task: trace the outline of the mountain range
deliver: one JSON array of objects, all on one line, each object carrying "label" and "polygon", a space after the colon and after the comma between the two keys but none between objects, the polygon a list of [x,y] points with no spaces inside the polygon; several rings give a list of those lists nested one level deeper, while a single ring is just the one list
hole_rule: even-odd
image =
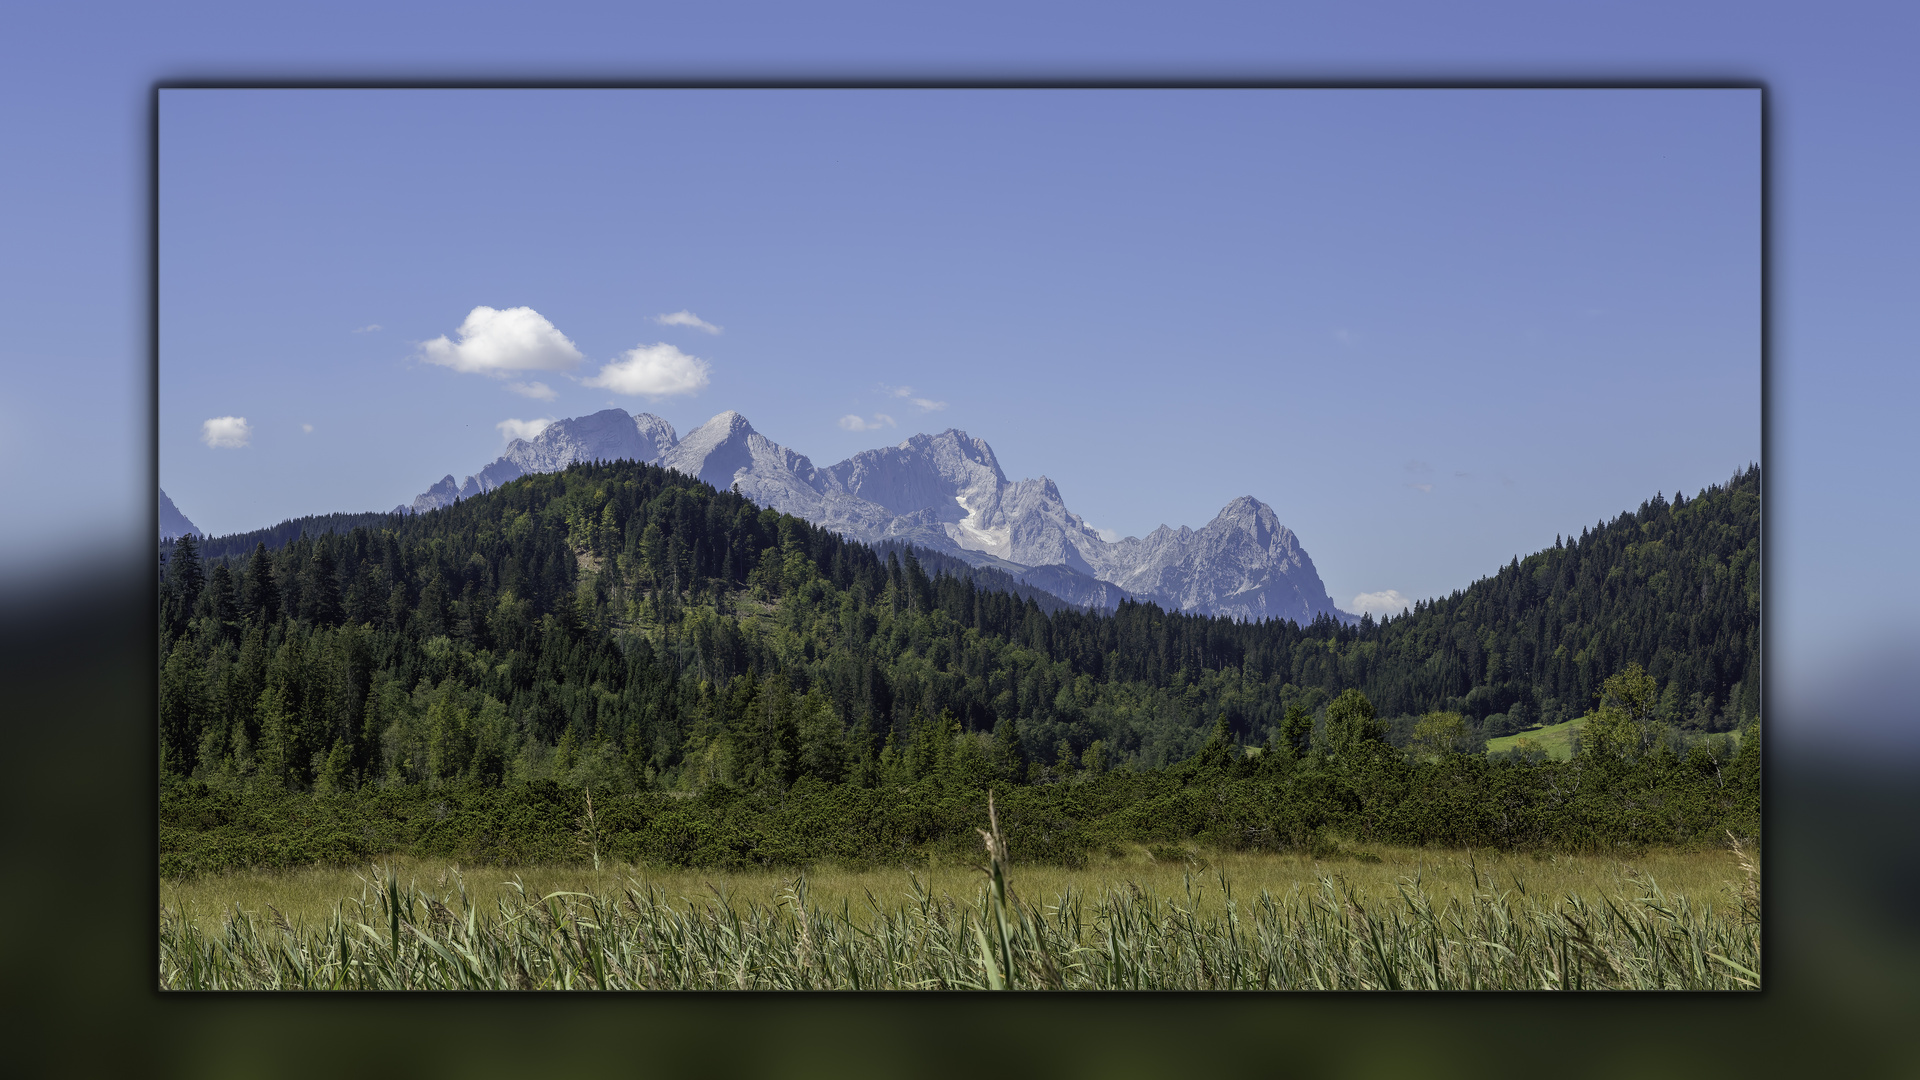
[{"label": "mountain range", "polygon": [[1253,621],[1279,617],[1305,624],[1322,615],[1351,623],[1356,617],[1335,607],[1304,548],[1268,505],[1247,495],[1233,500],[1202,528],[1160,526],[1145,537],[1107,541],[1067,508],[1058,487],[1047,477],[1009,481],[989,444],[958,429],[912,436],[895,446],[866,450],[827,468],[762,436],[739,412],[723,412],[680,439],[671,423],[657,416],[612,409],[555,422],[531,440],[515,439],[500,458],[458,483],[451,474],[396,511],[422,513],[491,490],[524,474],[557,471],[576,461],[634,460],[672,469],[872,545],[907,544],[998,570],[1083,608],[1112,609],[1124,599],[1150,600],[1163,608]]}]

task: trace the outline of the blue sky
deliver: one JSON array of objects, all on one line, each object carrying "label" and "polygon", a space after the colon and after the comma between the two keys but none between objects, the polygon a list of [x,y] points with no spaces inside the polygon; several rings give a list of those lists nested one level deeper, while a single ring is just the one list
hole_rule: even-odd
[{"label": "blue sky", "polygon": [[[442,5],[346,2],[308,9],[223,3],[23,8],[0,39],[0,312],[8,385],[0,403],[8,521],[0,533],[0,566],[10,587],[106,559],[146,562],[153,426],[147,319],[148,87],[160,78],[1046,77],[1435,78],[1758,78],[1771,86],[1774,201],[1768,625],[1789,738],[1819,731],[1861,740],[1914,730],[1906,695],[1856,709],[1844,695],[1859,671],[1903,672],[1920,658],[1913,617],[1920,567],[1910,554],[1920,512],[1897,479],[1913,452],[1911,405],[1918,391],[1910,309],[1920,289],[1920,145],[1909,134],[1920,109],[1920,72],[1910,60],[1920,14],[1894,4],[1628,3],[1577,8],[1524,3],[1275,5],[977,4],[937,11],[894,5]],[[822,419],[883,410],[866,383],[909,378],[885,320],[919,315],[851,295],[827,305],[637,293],[633,269],[618,300],[577,314],[497,280],[362,317],[332,283],[291,321],[270,322],[232,305],[226,316],[254,327],[258,357],[397,364],[405,341],[452,333],[475,303],[532,304],[598,361],[643,342],[669,340],[712,360],[710,388],[657,408],[683,427],[727,406],[740,407],[771,436],[826,461],[859,444]],[[1128,308],[1140,352],[1106,360],[1110,382],[1165,361],[1171,341],[1210,363],[1231,345],[1259,343],[1329,379],[1338,359],[1325,335],[1343,327],[1377,350],[1382,375],[1333,405],[1359,454],[1377,454],[1381,505],[1411,493],[1392,472],[1417,459],[1450,477],[1455,462],[1381,442],[1382,418],[1449,403],[1450,388],[1422,381],[1413,345],[1446,340],[1457,353],[1529,331],[1554,332],[1561,276],[1513,279],[1504,332],[1485,306],[1385,313],[1355,300],[1354,278],[1297,274],[1262,332],[1218,319],[1238,296],[1207,296],[1207,318]],[[1332,580],[1332,498],[1284,475],[1253,484],[1184,482],[1139,518],[1091,465],[1111,447],[1058,445],[1040,454],[1040,428],[1025,416],[988,424],[993,394],[918,374],[908,384],[949,405],[940,418],[990,438],[1013,473],[1047,472],[1095,523],[1131,532],[1161,519],[1197,523],[1242,487],[1281,508]],[[1100,309],[1090,293],[1031,308],[1015,293],[1002,312],[968,311],[943,358],[1053,379],[1062,343]],[[504,130],[451,149],[427,136],[370,170],[439,175],[450,193],[486,174],[512,178],[534,156],[594,191],[615,183],[586,169],[611,150],[557,145]],[[1647,488],[1695,487],[1742,462],[1742,449],[1713,447],[1694,473],[1677,461],[1620,483],[1563,471],[1561,486],[1579,493],[1566,528],[1637,502]],[[538,414],[484,378],[401,364],[385,369],[398,387],[478,425]],[[797,359],[843,361],[858,350],[870,369],[790,420],[752,384],[752,372]],[[1225,427],[1167,391],[1149,422],[1126,430],[1138,460],[1162,461]],[[634,180],[694,168],[725,148],[633,132]],[[1357,554],[1348,588],[1455,586],[1487,563],[1425,566],[1402,546],[1403,586]],[[563,204],[465,223],[509,238],[572,212]],[[709,342],[646,324],[649,316],[688,307],[727,329]],[[1504,524],[1487,542],[1496,561],[1560,524]],[[250,415],[256,462],[270,449],[269,414],[224,401],[202,415]],[[1663,394],[1692,423],[1711,423],[1716,404],[1685,385]],[[476,427],[478,461],[452,447],[425,479],[484,461],[498,433]],[[1090,411],[1081,398],[1048,401],[1049,420]],[[1610,307],[1658,315],[1651,288]],[[296,493],[313,475],[290,470],[263,486]],[[219,528],[223,511],[194,505],[181,478],[183,507]],[[379,348],[351,329],[393,319]],[[726,231],[727,222],[681,216],[676,228]],[[162,425],[162,460],[188,450]],[[1572,405],[1604,404],[1608,386],[1593,386]],[[414,246],[395,258],[435,259],[438,248]],[[1458,521],[1435,516],[1432,532],[1452,536]],[[1329,173],[1305,169],[1286,178],[1302,185]],[[1073,205],[1062,227],[1094,219]],[[1358,228],[1344,239],[1362,248],[1374,235]],[[1182,280],[1147,272],[1172,295]],[[1236,408],[1252,393],[1216,395]],[[1390,283],[1399,264],[1373,264]]]},{"label": "blue sky", "polygon": [[[1046,473],[1093,525],[1138,536],[1163,523],[1200,525],[1242,493],[1268,500],[1303,539],[1334,596],[1434,596],[1655,493],[1717,482],[1760,455],[1760,95],[1758,91],[165,91],[161,106],[161,484],[204,529],[235,532],[303,513],[388,507],[492,459],[519,422],[617,406],[664,415],[683,432],[728,407],[820,463],[952,425],[988,439],[1013,477]],[[478,306],[515,309],[555,346],[502,368],[453,363],[462,322]],[[595,376],[633,349],[698,377],[634,383]],[[245,417],[248,439],[205,437],[208,419]],[[478,350],[503,330],[470,326]]]}]

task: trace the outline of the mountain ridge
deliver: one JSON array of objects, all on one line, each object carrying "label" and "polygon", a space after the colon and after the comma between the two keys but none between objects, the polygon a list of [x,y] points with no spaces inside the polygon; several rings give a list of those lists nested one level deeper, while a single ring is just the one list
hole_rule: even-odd
[{"label": "mountain ridge", "polygon": [[204,537],[205,533],[181,512],[163,489],[159,489],[158,518],[159,539],[164,540],[176,539],[182,535],[191,534],[197,537]]},{"label": "mountain ridge", "polygon": [[1151,600],[1167,609],[1243,619],[1287,618],[1303,625],[1323,615],[1351,624],[1357,617],[1336,607],[1298,538],[1266,503],[1243,494],[1201,528],[1161,526],[1144,537],[1107,541],[1068,508],[1058,486],[1046,475],[1010,481],[988,442],[955,428],[910,436],[894,446],[869,449],[823,469],[807,456],[766,438],[738,411],[724,411],[681,438],[664,418],[614,408],[550,424],[531,440],[515,439],[497,460],[459,483],[449,474],[399,511],[423,513],[481,493],[526,473],[555,471],[575,462],[628,459],[669,468],[863,542],[906,544],[1000,570],[1079,605],[1111,609],[1124,599]]}]

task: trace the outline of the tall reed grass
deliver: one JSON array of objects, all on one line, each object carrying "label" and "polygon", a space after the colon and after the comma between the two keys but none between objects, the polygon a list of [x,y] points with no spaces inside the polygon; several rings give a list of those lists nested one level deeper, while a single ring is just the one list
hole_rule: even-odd
[{"label": "tall reed grass", "polygon": [[717,888],[707,898],[673,897],[635,878],[619,891],[533,893],[518,882],[490,903],[472,901],[460,873],[428,889],[377,866],[320,926],[296,926],[270,905],[265,919],[236,908],[214,929],[169,906],[161,911],[159,983],[179,989],[1758,989],[1761,976],[1757,870],[1741,851],[1752,887],[1731,912],[1670,895],[1645,876],[1632,896],[1548,899],[1477,876],[1470,894],[1436,901],[1415,877],[1403,880],[1391,901],[1368,900],[1331,875],[1282,894],[1236,895],[1228,874],[1186,873],[1178,895],[1155,895],[1128,883],[1089,892],[1069,887],[1044,903],[1019,896],[997,818],[990,810],[984,880],[970,901],[936,894],[910,872],[904,897],[887,903],[866,891],[863,913],[844,897],[837,907],[815,905],[802,873],[771,902],[737,900]]}]

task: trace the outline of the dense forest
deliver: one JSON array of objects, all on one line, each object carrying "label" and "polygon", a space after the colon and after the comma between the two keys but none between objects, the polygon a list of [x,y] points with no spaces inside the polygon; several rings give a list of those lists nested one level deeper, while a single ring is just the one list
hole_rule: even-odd
[{"label": "dense forest", "polygon": [[[1113,613],[1079,611],[933,555],[871,548],[656,466],[614,462],[527,477],[428,515],[377,516],[272,542],[183,539],[162,551],[159,738],[168,798],[344,796],[390,801],[410,790],[504,791],[540,784],[662,798],[750,796],[785,803],[795,789],[906,790],[917,784],[1118,791],[1130,783],[1179,783],[1208,760],[1216,777],[1301,784],[1322,772],[1347,794],[1318,796],[1322,823],[1349,824],[1423,769],[1469,769],[1471,790],[1545,791],[1564,764],[1492,761],[1478,755],[1487,737],[1613,708],[1649,734],[1620,760],[1725,782],[1734,744],[1721,733],[1753,727],[1759,707],[1759,468],[1691,498],[1659,498],[1509,565],[1464,590],[1379,622],[1240,623],[1125,602]],[[1744,739],[1740,755],[1757,786],[1757,739]],[[1682,834],[1710,828],[1720,810],[1695,812]],[[1354,762],[1402,777],[1361,782]]]},{"label": "dense forest", "polygon": [[200,559],[217,560],[250,553],[258,543],[270,550],[281,549],[303,536],[318,536],[330,533],[345,533],[357,528],[381,529],[397,524],[403,515],[391,513],[365,512],[312,515],[285,520],[276,525],[240,534],[203,538],[198,541]]}]

